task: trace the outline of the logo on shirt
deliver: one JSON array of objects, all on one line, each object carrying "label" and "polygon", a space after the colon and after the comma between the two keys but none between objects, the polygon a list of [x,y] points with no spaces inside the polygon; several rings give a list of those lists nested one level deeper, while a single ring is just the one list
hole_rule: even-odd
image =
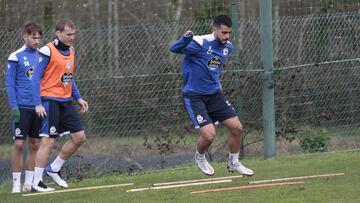
[{"label": "logo on shirt", "polygon": [[66,64],[65,64],[67,69],[70,70],[71,66],[71,63],[70,62],[66,62]]},{"label": "logo on shirt", "polygon": [[67,85],[72,83],[72,77],[73,77],[72,73],[68,72],[66,72],[66,74],[65,72],[61,78],[61,82],[65,85]]},{"label": "logo on shirt", "polygon": [[232,106],[231,105],[229,101],[226,101],[226,103],[228,106]]},{"label": "logo on shirt", "polygon": [[34,67],[32,67],[28,69],[25,73],[26,77],[30,79],[32,79],[33,74],[34,70]]},{"label": "logo on shirt", "polygon": [[207,52],[207,54],[212,54],[213,52],[212,47],[210,45],[209,48]]},{"label": "logo on shirt", "polygon": [[216,56],[212,58],[208,61],[208,67],[213,70],[220,68],[222,64],[222,62],[219,56]]},{"label": "logo on shirt", "polygon": [[227,47],[226,46],[223,50],[223,55],[226,55],[224,56],[228,55],[229,51]]}]

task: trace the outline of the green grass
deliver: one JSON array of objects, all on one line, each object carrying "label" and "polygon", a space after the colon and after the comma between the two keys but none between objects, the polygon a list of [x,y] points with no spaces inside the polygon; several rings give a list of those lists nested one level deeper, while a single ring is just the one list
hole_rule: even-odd
[{"label": "green grass", "polygon": [[[130,176],[124,175],[116,175],[95,179],[90,179],[79,182],[71,182],[69,187],[74,188],[134,182],[134,186],[122,188],[113,188],[97,190],[57,194],[52,194],[27,197],[22,197],[21,194],[10,194],[11,184],[2,185],[0,189],[1,202],[88,202],[202,202],[277,202],[360,202],[360,150],[353,151],[333,152],[328,153],[299,155],[277,157],[277,159],[269,161],[262,160],[262,158],[255,158],[244,160],[244,164],[254,169],[256,175],[251,178],[243,178],[235,180],[231,183],[187,187],[174,189],[154,190],[149,190],[140,192],[126,193],[126,190],[132,188],[149,187],[151,183],[192,179],[207,178],[193,165],[185,167],[160,171],[149,171],[143,174],[139,174]],[[261,188],[196,195],[190,195],[191,191],[213,188],[218,188],[247,185],[247,181],[266,179],[333,173],[344,172],[346,176],[343,176],[305,180],[304,186],[283,186],[267,188]],[[225,163],[213,163],[216,173],[214,177],[228,176],[229,174],[225,168]]]}]

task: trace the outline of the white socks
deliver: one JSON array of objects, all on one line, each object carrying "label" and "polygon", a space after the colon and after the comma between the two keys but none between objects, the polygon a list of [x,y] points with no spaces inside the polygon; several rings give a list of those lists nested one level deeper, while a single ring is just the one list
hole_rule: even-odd
[{"label": "white socks", "polygon": [[[229,156],[228,161],[230,163],[235,163],[239,162],[239,153],[233,153],[229,152]],[[205,159],[205,154],[200,154],[197,150],[195,156],[195,157],[199,159]]]},{"label": "white socks", "polygon": [[[34,175],[33,185],[37,186],[40,181],[43,181],[43,176],[44,168],[41,168],[35,167],[34,174]],[[57,172],[59,171],[65,162],[66,160],[61,159],[58,155],[56,158],[50,166],[52,171]]]},{"label": "white socks", "polygon": [[21,185],[21,172],[14,172],[12,173],[13,179],[13,185]]},{"label": "white socks", "polygon": [[229,152],[229,156],[228,161],[230,163],[235,163],[239,162],[239,153],[233,153]]},{"label": "white socks", "polygon": [[57,172],[60,171],[61,167],[62,167],[66,160],[61,159],[58,155],[55,160],[50,164],[51,169],[53,172]]},{"label": "white socks", "polygon": [[43,176],[44,168],[41,168],[35,167],[34,173],[34,177],[33,184],[34,186],[38,185],[39,182],[43,180],[43,178],[42,180]]},{"label": "white socks", "polygon": [[33,181],[34,175],[34,171],[27,171],[26,169],[25,174],[25,180],[24,184],[27,185],[31,185]]},{"label": "white socks", "polygon": [[[27,171],[26,169],[25,174],[25,180],[24,185],[31,185],[33,181],[34,175],[34,171]],[[13,181],[13,185],[21,185],[21,172],[14,172],[12,173]]]},{"label": "white socks", "polygon": [[195,157],[198,159],[205,159],[205,152],[204,154],[200,154],[196,149],[196,152]]}]

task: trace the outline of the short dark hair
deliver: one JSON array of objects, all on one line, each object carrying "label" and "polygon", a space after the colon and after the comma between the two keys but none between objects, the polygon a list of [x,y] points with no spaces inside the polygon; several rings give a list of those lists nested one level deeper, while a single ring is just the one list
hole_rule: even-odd
[{"label": "short dark hair", "polygon": [[55,31],[64,31],[66,25],[67,26],[71,28],[74,29],[75,27],[74,23],[69,19],[62,19],[58,21],[57,22],[55,27]]},{"label": "short dark hair", "polygon": [[231,18],[227,15],[220,15],[216,16],[213,22],[213,26],[220,27],[222,25],[224,25],[228,27],[232,27],[232,22]]},{"label": "short dark hair", "polygon": [[42,31],[41,27],[36,23],[31,21],[26,23],[25,23],[23,31],[23,34],[27,34],[29,35],[33,34],[38,33],[41,35],[42,35]]}]

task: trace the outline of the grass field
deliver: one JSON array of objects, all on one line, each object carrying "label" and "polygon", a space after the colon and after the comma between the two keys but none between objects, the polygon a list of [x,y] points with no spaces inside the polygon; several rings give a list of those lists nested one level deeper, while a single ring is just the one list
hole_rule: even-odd
[{"label": "grass field", "polygon": [[[0,191],[1,202],[90,202],[205,202],[311,202],[360,202],[360,150],[351,150],[353,151],[331,152],[327,153],[277,157],[277,160],[266,161],[261,158],[255,158],[244,160],[244,164],[254,169],[255,173],[255,177],[235,179],[230,183],[223,183],[219,184],[195,186],[171,189],[155,190],[149,190],[138,192],[127,193],[126,189],[148,187],[153,183],[205,178],[195,166],[185,166],[181,168],[171,169],[160,171],[149,171],[145,173],[130,176],[124,175],[116,175],[95,179],[90,179],[79,182],[70,182],[70,188],[76,188],[125,183],[134,183],[134,186],[121,187],[56,194],[52,194],[24,197],[20,194],[10,194],[11,184],[6,184],[1,186]],[[339,173],[340,171],[346,175],[333,177],[304,180],[306,184],[300,185],[284,186],[264,188],[247,189],[217,193],[211,193],[196,195],[191,195],[190,192],[198,190],[239,186],[248,185],[248,181],[299,176],[324,174],[331,173]],[[232,175],[227,172],[225,168],[225,163],[213,163],[216,173],[213,177],[219,177]]]}]

